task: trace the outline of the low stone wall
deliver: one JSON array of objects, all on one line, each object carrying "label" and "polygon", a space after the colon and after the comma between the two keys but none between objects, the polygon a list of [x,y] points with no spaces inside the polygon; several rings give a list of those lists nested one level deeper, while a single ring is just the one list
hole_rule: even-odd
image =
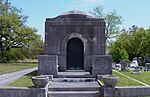
[{"label": "low stone wall", "polygon": [[12,88],[8,87],[10,88],[4,87],[2,88],[0,88],[0,97],[46,97],[45,93],[46,93],[45,89],[37,88],[30,88],[32,89],[28,88],[18,88],[14,87],[16,88]]},{"label": "low stone wall", "polygon": [[50,83],[49,82],[45,88],[33,88],[19,87],[0,87],[0,97],[47,97],[48,87]]},{"label": "low stone wall", "polygon": [[133,86],[129,87],[116,87],[114,88],[104,87],[104,97],[129,97],[144,96],[150,96],[150,87],[142,86]]},{"label": "low stone wall", "polygon": [[[109,87],[105,87],[103,84],[102,86],[102,90],[99,92],[102,92],[103,97],[130,97],[145,96],[150,96],[150,86],[138,86],[122,87],[115,87],[113,88]],[[49,84],[44,88],[34,88],[18,87],[0,87],[0,97],[47,97]]]}]

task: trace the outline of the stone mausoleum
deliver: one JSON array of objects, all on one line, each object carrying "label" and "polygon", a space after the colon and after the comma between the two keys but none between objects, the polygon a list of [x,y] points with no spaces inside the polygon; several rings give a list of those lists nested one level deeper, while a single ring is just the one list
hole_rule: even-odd
[{"label": "stone mausoleum", "polygon": [[39,58],[38,75],[55,75],[53,76],[57,78],[58,72],[75,71],[80,71],[82,70],[88,72],[95,77],[97,76],[95,75],[104,75],[111,74],[112,72],[111,56],[107,55],[106,56],[105,35],[105,24],[104,19],[99,19],[95,18],[88,14],[84,12],[78,11],[70,11],[53,18],[47,18],[45,24],[45,55],[40,55]]}]

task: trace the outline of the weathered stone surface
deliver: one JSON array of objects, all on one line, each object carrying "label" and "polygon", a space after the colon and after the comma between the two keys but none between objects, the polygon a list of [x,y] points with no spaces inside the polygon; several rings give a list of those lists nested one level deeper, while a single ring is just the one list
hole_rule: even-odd
[{"label": "weathered stone surface", "polygon": [[12,87],[0,87],[0,97],[47,97],[48,88],[28,88],[20,87],[22,88],[14,87],[16,88]]},{"label": "weathered stone surface", "polygon": [[58,55],[59,59],[58,61],[59,65],[60,71],[65,71],[67,67],[66,56],[67,55],[66,48],[67,43],[69,40],[70,39],[75,37],[80,39],[83,41],[84,47],[84,59],[85,57],[84,66],[85,70],[90,71],[91,69],[91,64],[85,64],[89,62],[86,58],[87,58],[90,60],[92,60],[92,58],[87,57],[96,54],[105,54],[105,40],[104,23],[103,19],[90,18],[87,14],[83,14],[83,12],[71,11],[61,15],[55,18],[47,19],[46,22],[46,30],[45,47],[46,55],[50,55],[54,54]]},{"label": "weathered stone surface", "polygon": [[[50,91],[48,93],[48,97],[97,97],[102,96],[101,93],[101,86],[98,84],[99,83],[95,81],[91,82],[84,82],[80,81],[81,80],[87,80],[85,79],[75,78],[70,80],[74,80],[73,82],[52,82],[49,88]],[[77,81],[75,80],[79,80],[79,81]]]},{"label": "weathered stone surface", "polygon": [[116,96],[121,97],[129,97],[142,96],[149,96],[150,94],[150,87],[145,87],[147,86],[144,87],[140,86],[142,87],[138,86],[134,86],[132,87],[120,87],[116,88],[116,92],[115,90],[116,94]]},{"label": "weathered stone surface", "polygon": [[121,64],[121,71],[128,71],[128,63],[124,61],[123,61],[119,64]]},{"label": "weathered stone surface", "polygon": [[99,75],[103,75],[112,74],[112,60],[111,56],[107,55],[95,55],[94,57],[93,55],[93,60],[92,71],[92,75],[96,75],[94,76]]},{"label": "weathered stone surface", "polygon": [[145,66],[145,71],[150,71],[150,63],[146,63]]},{"label": "weathered stone surface", "polygon": [[57,55],[41,55],[39,56],[38,69],[38,75],[52,75],[56,76],[58,71],[57,67],[58,68],[57,66],[58,64],[58,59]]},{"label": "weathered stone surface", "polygon": [[49,77],[43,76],[33,76],[32,79],[32,81],[36,88],[37,87],[40,88],[38,87],[42,88],[46,86],[49,81]]},{"label": "weathered stone surface", "polygon": [[[92,72],[92,69],[93,69],[93,74],[111,74],[111,65],[107,65],[110,66],[110,67],[104,70],[102,68],[97,69],[92,68],[92,67],[93,61],[93,56],[98,55],[105,55],[106,53],[105,42],[105,24],[104,19],[99,19],[95,18],[90,15],[85,13],[86,12],[78,11],[74,11],[74,10],[62,14],[56,17],[52,18],[47,18],[45,24],[45,54],[48,55],[57,55],[59,59],[55,59],[58,61],[59,68],[57,69],[60,71],[66,71],[68,68],[68,53],[67,49],[69,40],[76,38],[82,42],[83,46],[82,51],[83,51],[82,55],[84,56],[80,59],[84,59],[80,62],[78,63],[82,63],[82,66],[80,68],[76,68],[76,67],[73,69],[82,69],[89,72]],[[56,70],[54,70],[50,71],[50,66],[44,66],[45,63],[43,63],[42,58],[40,59],[39,57],[40,64],[44,64],[38,67],[40,68],[39,70],[40,74],[52,74],[57,75]],[[43,58],[45,61],[50,59]],[[75,56],[73,55],[72,55],[73,57]],[[109,62],[107,63],[111,62],[108,60]],[[52,58],[51,61],[53,60]],[[98,72],[100,73],[95,73]]]},{"label": "weathered stone surface", "polygon": [[[115,88],[105,87],[104,87],[104,97],[115,97],[116,96],[115,91],[116,93]],[[122,96],[117,96],[120,97]],[[123,95],[122,97],[124,97]]]}]

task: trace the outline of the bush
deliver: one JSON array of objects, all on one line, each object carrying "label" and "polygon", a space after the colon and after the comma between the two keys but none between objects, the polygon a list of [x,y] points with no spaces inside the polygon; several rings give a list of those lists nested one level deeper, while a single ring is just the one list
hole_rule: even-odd
[{"label": "bush", "polygon": [[12,61],[23,60],[25,58],[23,54],[21,52],[19,48],[12,48],[14,49],[10,49],[9,51],[4,52],[4,56],[1,58],[1,62],[7,62]]}]

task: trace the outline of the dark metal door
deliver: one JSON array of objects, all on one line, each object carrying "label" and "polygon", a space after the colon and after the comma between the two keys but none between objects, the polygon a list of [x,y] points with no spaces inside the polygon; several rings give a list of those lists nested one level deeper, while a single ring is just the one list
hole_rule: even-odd
[{"label": "dark metal door", "polygon": [[83,65],[84,57],[83,52],[84,48],[83,43],[80,39],[76,38],[73,38],[69,40],[67,44],[67,69],[72,70],[82,70],[83,69]]}]

